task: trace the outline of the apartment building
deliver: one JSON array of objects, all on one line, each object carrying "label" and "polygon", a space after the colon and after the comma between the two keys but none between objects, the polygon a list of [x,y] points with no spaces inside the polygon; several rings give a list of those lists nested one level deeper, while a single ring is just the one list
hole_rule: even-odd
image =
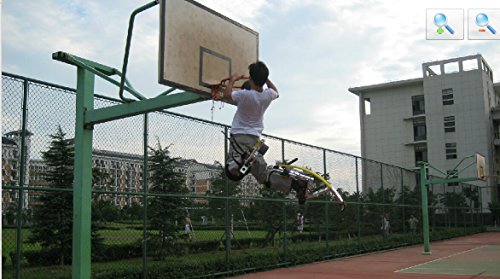
[{"label": "apartment building", "polygon": [[[379,84],[349,88],[349,91],[359,97],[360,126],[361,130],[361,153],[362,157],[412,169],[416,169],[418,161],[426,161],[439,169],[454,175],[453,170],[462,159],[478,153],[486,158],[486,174],[492,176],[486,181],[475,181],[470,183],[491,189],[488,197],[483,197],[483,206],[491,199],[498,199],[498,182],[494,175],[500,175],[499,161],[500,141],[498,135],[500,120],[500,83],[494,84],[492,70],[483,57],[479,54],[422,64],[423,77]],[[459,176],[464,177],[477,176],[473,167],[464,170]],[[431,169],[430,175],[442,175]],[[469,165],[470,160],[461,165]]]}]

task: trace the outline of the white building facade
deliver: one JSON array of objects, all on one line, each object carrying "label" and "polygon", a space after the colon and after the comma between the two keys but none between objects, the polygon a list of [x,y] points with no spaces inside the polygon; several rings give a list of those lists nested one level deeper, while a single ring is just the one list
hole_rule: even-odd
[{"label": "white building facade", "polygon": [[[500,141],[498,135],[500,119],[500,89],[500,83],[493,84],[493,72],[480,54],[422,64],[423,77],[413,79],[352,88],[348,90],[359,97],[359,102],[361,137],[361,153],[362,157],[412,169],[416,169],[418,161],[426,161],[437,168],[450,173],[463,158],[479,153],[485,157],[486,161],[485,173],[490,176],[486,181],[475,181],[469,183],[488,188],[487,195],[483,195],[483,206],[492,199],[498,199],[498,182],[495,176],[500,175],[499,161]],[[476,177],[476,167],[468,167],[458,177]],[[430,175],[443,176],[435,171],[430,169]],[[474,160],[464,161],[463,166],[469,165]]]}]

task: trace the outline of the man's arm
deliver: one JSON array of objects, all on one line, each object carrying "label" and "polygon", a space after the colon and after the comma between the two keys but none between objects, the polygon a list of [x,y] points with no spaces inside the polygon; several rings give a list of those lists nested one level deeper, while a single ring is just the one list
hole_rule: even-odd
[{"label": "man's arm", "polygon": [[267,87],[273,89],[277,94],[278,92],[278,95],[279,97],[279,93],[276,87],[270,79],[269,78],[266,82]]},{"label": "man's arm", "polygon": [[230,79],[224,92],[222,99],[224,101],[232,101],[232,94],[234,83],[239,80],[245,77],[242,75],[232,75],[230,78]]}]

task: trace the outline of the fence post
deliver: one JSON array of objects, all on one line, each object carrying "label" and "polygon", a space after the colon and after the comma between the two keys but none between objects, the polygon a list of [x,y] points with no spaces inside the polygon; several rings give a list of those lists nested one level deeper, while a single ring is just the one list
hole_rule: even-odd
[{"label": "fence post", "polygon": [[427,255],[431,255],[429,244],[429,221],[428,206],[427,183],[427,175],[426,164],[423,162],[419,162],[420,166],[420,182],[421,196],[422,218],[423,231],[424,245],[424,250],[423,254]]},{"label": "fence post", "polygon": [[357,217],[358,237],[358,245],[362,244],[361,243],[361,198],[359,188],[359,174],[358,159],[356,156],[355,161],[355,165],[356,175],[355,173],[356,179],[356,190],[358,199],[357,202],[358,202],[357,207]]},{"label": "fence post", "polygon": [[148,206],[148,179],[149,175],[148,170],[148,113],[144,114],[143,143],[144,160],[143,163],[143,203],[144,207],[143,220],[143,274],[142,278],[147,279],[147,222],[148,214],[147,216]]},{"label": "fence post", "polygon": [[281,149],[282,153],[282,161],[284,164],[285,160],[285,142],[282,138],[281,142],[281,146],[282,150]]},{"label": "fence post", "polygon": [[283,225],[283,239],[284,257],[284,261],[285,263],[288,262],[288,258],[287,251],[288,253],[287,236],[287,215],[286,202],[282,202],[283,206],[283,216],[284,220]]},{"label": "fence post", "polygon": [[29,89],[29,82],[25,79],[23,83],[22,115],[21,146],[20,155],[19,184],[19,190],[17,210],[16,223],[16,240],[17,238],[15,255],[16,263],[15,262],[16,270],[16,278],[21,278],[20,269],[21,269],[22,231],[22,225],[23,220],[22,215],[24,204],[24,188],[27,162],[26,161],[26,142],[27,120],[28,115],[27,108]]},{"label": "fence post", "polygon": [[380,182],[382,193],[382,203],[383,213],[385,213],[385,193],[384,188],[383,171],[383,164],[379,163],[380,167]]},{"label": "fence post", "polygon": [[400,167],[401,184],[402,202],[402,223],[403,233],[406,233],[405,220],[406,220],[405,213],[406,209],[405,204],[405,197],[404,192],[405,194],[404,187],[404,182],[403,169],[401,168]]},{"label": "fence post", "polygon": [[[224,185],[225,207],[225,234],[226,238],[225,253],[225,261],[227,265],[229,261],[229,257],[231,246],[231,239],[230,222],[229,205],[229,201],[228,197],[229,193],[229,186],[228,177],[224,176]],[[224,128],[224,163],[227,162],[228,150],[228,144],[227,140],[228,138],[228,128],[226,125]]]},{"label": "fence post", "polygon": [[[328,203],[325,203],[325,215],[326,221],[325,219],[326,229],[325,241],[326,245],[326,255],[329,255],[329,220]],[[326,149],[323,149],[323,176],[326,180],[327,176],[327,166]]]}]

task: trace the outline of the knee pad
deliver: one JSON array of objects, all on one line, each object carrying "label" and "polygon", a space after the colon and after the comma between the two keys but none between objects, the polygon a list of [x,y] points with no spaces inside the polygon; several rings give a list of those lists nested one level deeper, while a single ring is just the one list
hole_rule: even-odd
[{"label": "knee pad", "polygon": [[234,181],[240,181],[244,177],[250,172],[250,168],[247,169],[243,174],[240,170],[242,166],[242,165],[233,160],[229,160],[227,164],[225,165],[224,170],[225,175],[231,180]]},{"label": "knee pad", "polygon": [[291,190],[293,182],[300,180],[305,180],[309,181],[313,179],[310,177],[294,171],[288,171],[281,169],[273,169],[269,174],[266,186],[274,190],[278,190],[282,192],[287,193]]}]

